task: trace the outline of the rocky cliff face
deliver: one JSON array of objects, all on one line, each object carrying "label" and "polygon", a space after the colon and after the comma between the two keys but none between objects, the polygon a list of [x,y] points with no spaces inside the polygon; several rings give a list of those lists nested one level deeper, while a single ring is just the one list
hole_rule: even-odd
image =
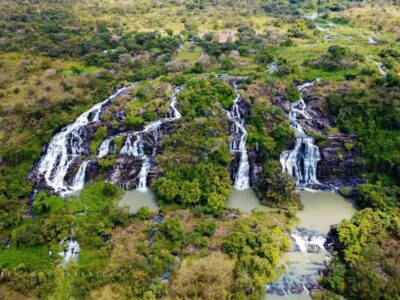
[{"label": "rocky cliff face", "polygon": [[[362,157],[356,146],[357,137],[352,134],[345,134],[338,131],[332,119],[329,114],[328,105],[323,96],[317,91],[316,87],[311,87],[303,92],[303,98],[307,106],[307,113],[313,118],[307,119],[300,115],[298,116],[298,120],[307,135],[314,136],[316,143],[320,151],[321,159],[318,164],[317,173],[317,177],[321,184],[320,188],[330,189],[345,186],[354,186],[364,181],[362,175],[365,170]],[[290,110],[290,102],[281,95],[277,95],[274,100],[274,104],[281,108],[287,115]]]}]

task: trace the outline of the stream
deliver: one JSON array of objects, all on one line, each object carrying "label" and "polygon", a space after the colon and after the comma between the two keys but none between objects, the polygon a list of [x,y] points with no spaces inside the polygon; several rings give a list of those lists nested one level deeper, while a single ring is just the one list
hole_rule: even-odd
[{"label": "stream", "polygon": [[351,218],[356,210],[354,203],[333,192],[321,191],[312,192],[310,191],[300,191],[300,199],[304,206],[303,210],[297,214],[300,222],[297,227],[290,235],[292,242],[292,250],[282,256],[281,262],[288,266],[286,273],[276,281],[267,286],[267,292],[264,298],[268,300],[288,298],[293,299],[311,299],[309,292],[313,290],[320,290],[321,288],[318,282],[319,276],[323,274],[327,264],[331,258],[331,254],[326,250],[324,246],[326,235],[329,231],[331,225],[336,224],[345,219]]},{"label": "stream", "polygon": [[318,280],[323,274],[332,255],[325,249],[326,234],[330,231],[330,226],[338,223],[344,219],[351,218],[356,209],[353,203],[332,192],[309,190],[310,187],[318,186],[317,171],[318,163],[321,158],[318,146],[314,145],[314,138],[306,134],[298,121],[299,118],[312,119],[311,115],[307,112],[307,106],[302,97],[303,91],[317,83],[318,80],[306,83],[297,87],[300,93],[300,99],[292,104],[289,114],[289,122],[295,133],[295,144],[292,150],[283,151],[280,157],[283,172],[289,174],[295,179],[301,201],[304,206],[303,210],[297,214],[301,223],[289,234],[292,241],[292,250],[283,256],[282,260],[288,267],[287,271],[281,278],[267,286],[265,299],[277,299],[283,296],[295,299],[311,299],[310,292],[314,290],[321,290]]}]

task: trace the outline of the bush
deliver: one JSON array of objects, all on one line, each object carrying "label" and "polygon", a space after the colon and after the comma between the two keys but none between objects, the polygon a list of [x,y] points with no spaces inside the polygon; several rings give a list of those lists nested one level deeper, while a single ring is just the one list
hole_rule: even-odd
[{"label": "bush", "polygon": [[142,220],[148,220],[153,214],[153,213],[149,207],[145,206],[139,209],[136,215],[136,217],[137,217]]},{"label": "bush", "polygon": [[346,198],[350,198],[353,194],[353,189],[349,187],[343,187],[339,189],[339,193],[344,197]]},{"label": "bush", "polygon": [[287,88],[286,91],[286,100],[287,98],[290,102],[294,102],[299,100],[301,96],[300,92],[297,88],[292,82]]},{"label": "bush", "polygon": [[390,188],[385,188],[379,185],[366,184],[362,184],[357,187],[356,192],[356,198],[359,205],[363,207],[370,207],[374,209],[386,210],[396,206],[400,199],[400,189],[398,188],[388,189]]},{"label": "bush", "polygon": [[106,182],[105,181],[103,188],[102,187],[102,192],[105,196],[109,197],[113,197],[117,195],[118,193],[118,188],[113,184]]},{"label": "bush", "polygon": [[175,216],[170,218],[163,222],[160,226],[160,230],[166,237],[172,241],[180,241],[182,240],[184,236],[184,232],[183,227],[181,222],[177,216]]}]

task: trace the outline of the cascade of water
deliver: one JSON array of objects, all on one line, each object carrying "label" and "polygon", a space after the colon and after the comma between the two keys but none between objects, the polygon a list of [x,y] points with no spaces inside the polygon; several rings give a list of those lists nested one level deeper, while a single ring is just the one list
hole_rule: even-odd
[{"label": "cascade of water", "polygon": [[177,100],[177,96],[181,90],[181,87],[176,87],[172,96],[172,99],[171,104],[170,104],[168,113],[167,118],[172,119],[178,119],[182,117],[181,113],[178,111],[177,107],[178,103]]},{"label": "cascade of water", "polygon": [[90,162],[90,160],[86,161],[84,161],[79,168],[74,178],[71,186],[69,186],[69,188],[67,192],[64,192],[65,194],[75,192],[80,190],[84,187],[86,172],[87,167]]},{"label": "cascade of water", "polygon": [[120,154],[122,154],[132,156],[134,155],[134,147],[132,143],[132,137],[136,134],[134,133],[129,133],[126,138],[126,139],[125,143],[120,152]]},{"label": "cascade of water", "polygon": [[101,143],[98,150],[98,154],[97,157],[100,158],[104,157],[104,156],[108,155],[111,141],[114,139],[110,138],[107,138]]},{"label": "cascade of water", "polygon": [[[311,137],[306,135],[300,124],[297,121],[297,117],[300,115],[307,120],[313,118],[306,112],[306,105],[301,96],[299,101],[292,103],[290,112],[289,113],[289,121],[292,128],[294,129],[296,138],[294,149],[282,152],[280,156],[280,164],[281,162],[283,172],[295,177],[296,182],[298,186],[303,187],[310,184],[317,183],[318,185],[317,174],[317,165],[320,160],[319,148],[314,143],[314,139]],[[300,92],[314,84],[314,82],[310,82],[297,87]]]},{"label": "cascade of water", "polygon": [[143,142],[140,135],[138,135],[136,140],[135,141],[133,145],[133,155],[139,157],[144,155],[144,147]]},{"label": "cascade of water", "polygon": [[247,152],[246,145],[247,132],[245,126],[243,125],[244,121],[241,117],[240,113],[239,104],[241,100],[241,96],[238,92],[236,83],[233,83],[234,90],[237,94],[230,111],[227,111],[227,115],[229,119],[233,122],[232,127],[232,131],[241,136],[239,142],[234,137],[231,143],[230,150],[233,152],[240,152],[240,160],[238,169],[235,177],[234,188],[238,190],[244,190],[250,187],[249,178],[249,165],[248,156]]},{"label": "cascade of water", "polygon": [[77,262],[78,258],[78,255],[80,251],[80,247],[77,241],[73,239],[67,239],[69,240],[65,240],[61,241],[60,245],[66,244],[63,250],[59,253],[62,258],[62,263],[65,265],[69,263],[71,261]]},{"label": "cascade of water", "polygon": [[139,182],[137,188],[138,191],[145,192],[148,190],[147,185],[147,177],[151,167],[151,163],[150,158],[149,156],[144,156],[144,157],[141,169],[138,176],[139,178]]},{"label": "cascade of water", "polygon": [[[176,87],[172,96],[167,117],[163,119],[152,122],[146,126],[142,131],[130,133],[127,136],[126,142],[120,152],[122,154],[143,158],[142,165],[138,177],[137,191],[145,192],[148,190],[147,185],[147,178],[152,166],[152,157],[156,155],[158,142],[160,134],[159,130],[162,124],[166,122],[178,119],[182,117],[181,113],[177,110],[177,94],[181,91],[181,87]],[[144,148],[144,142],[145,137],[150,142],[152,150],[151,155],[146,155]],[[136,137],[135,141],[132,144],[132,137]]]},{"label": "cascade of water", "polygon": [[54,189],[55,192],[62,194],[68,192],[69,188],[65,183],[64,179],[72,162],[77,156],[87,154],[82,137],[84,127],[93,122],[99,122],[100,115],[103,107],[123,92],[127,91],[133,85],[116,90],[116,92],[107,99],[100,103],[98,103],[78,117],[74,122],[65,127],[51,139],[46,153],[41,160],[36,171],[36,175],[38,179],[43,178],[48,186]]},{"label": "cascade of water", "polygon": [[376,61],[374,62],[378,68],[378,70],[381,76],[384,78],[387,76],[387,72],[384,67],[383,63],[377,62]]},{"label": "cascade of water", "polygon": [[368,44],[375,45],[373,44],[377,44],[378,43],[374,40],[376,39],[373,39],[370,35],[368,38]]},{"label": "cascade of water", "polygon": [[273,61],[274,62],[270,63],[268,70],[269,73],[274,73],[278,71],[278,66],[277,62]]}]

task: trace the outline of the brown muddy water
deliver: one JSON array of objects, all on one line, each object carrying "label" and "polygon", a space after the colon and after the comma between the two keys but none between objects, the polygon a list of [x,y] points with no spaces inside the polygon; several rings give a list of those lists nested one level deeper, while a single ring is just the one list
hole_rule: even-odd
[{"label": "brown muddy water", "polygon": [[149,207],[152,211],[158,211],[159,209],[156,199],[155,194],[151,191],[149,190],[144,192],[136,190],[129,190],[131,191],[126,191],[123,197],[119,203],[120,206],[128,206],[130,215],[131,214],[136,214],[140,208],[145,206]]},{"label": "brown muddy water", "polygon": [[304,206],[304,210],[297,214],[301,222],[291,234],[292,244],[292,250],[282,256],[282,263],[287,266],[287,271],[281,278],[267,286],[267,292],[264,299],[269,300],[298,299],[312,299],[309,293],[313,290],[317,290],[321,288],[318,283],[319,277],[325,269],[327,264],[331,259],[331,254],[325,249],[324,245],[325,239],[331,225],[336,224],[345,219],[350,219],[353,215],[357,208],[354,203],[333,192],[317,191],[300,191],[300,198]]}]

